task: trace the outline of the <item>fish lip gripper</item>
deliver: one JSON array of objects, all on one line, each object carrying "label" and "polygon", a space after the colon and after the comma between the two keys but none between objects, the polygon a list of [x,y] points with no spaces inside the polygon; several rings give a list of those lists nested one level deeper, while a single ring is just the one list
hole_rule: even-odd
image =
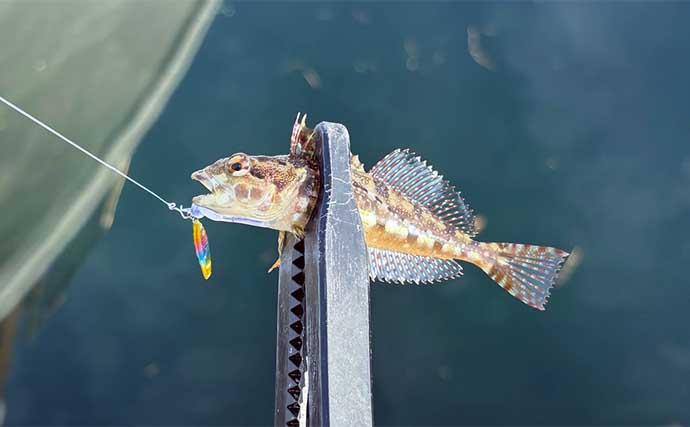
[{"label": "fish lip gripper", "polygon": [[323,122],[316,125],[315,134],[318,141],[316,154],[319,162],[321,185],[319,198],[303,239],[288,235],[281,256],[278,291],[277,320],[275,426],[343,426],[347,425],[372,426],[370,342],[369,276],[367,253],[361,221],[352,192],[349,133],[343,124]]}]

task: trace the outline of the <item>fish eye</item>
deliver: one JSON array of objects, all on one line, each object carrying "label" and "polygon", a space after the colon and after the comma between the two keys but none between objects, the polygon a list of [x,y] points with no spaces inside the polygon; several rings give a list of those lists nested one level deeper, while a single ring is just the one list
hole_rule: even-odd
[{"label": "fish eye", "polygon": [[234,155],[229,159],[227,163],[228,171],[234,176],[242,176],[249,172],[249,160],[246,155],[239,153]]}]

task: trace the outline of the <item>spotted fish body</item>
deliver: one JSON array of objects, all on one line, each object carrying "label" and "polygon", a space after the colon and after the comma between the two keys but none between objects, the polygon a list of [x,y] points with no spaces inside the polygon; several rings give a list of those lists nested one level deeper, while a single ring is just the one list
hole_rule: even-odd
[{"label": "spotted fish body", "polygon": [[429,283],[453,278],[462,274],[462,268],[456,260],[466,261],[477,265],[514,297],[535,308],[542,310],[561,265],[568,254],[558,249],[542,246],[502,243],[487,243],[474,240],[477,232],[472,211],[458,192],[427,164],[408,150],[395,150],[379,162],[367,173],[355,155],[352,159],[353,189],[364,228],[365,240],[369,249],[370,271],[372,278],[393,282]]},{"label": "spotted fish body", "polygon": [[[473,240],[477,233],[474,216],[467,204],[455,189],[419,157],[407,150],[395,150],[380,161],[367,172],[356,156],[351,157],[351,171],[353,192],[361,218],[369,254],[369,273],[373,280],[401,283],[428,283],[452,279],[463,274],[458,260],[470,262],[478,266],[509,293],[529,306],[542,310],[562,264],[568,253],[552,247],[506,243],[487,243]],[[290,155],[273,157],[237,154],[194,173],[192,177],[202,182],[214,194],[196,197],[193,201],[197,214],[217,220],[263,226],[300,235],[305,227],[316,201],[319,186],[318,167],[312,157],[318,142],[312,130],[306,127],[305,116],[300,123],[299,114],[292,132]],[[263,201],[251,207],[239,206],[237,195],[248,194]]]}]

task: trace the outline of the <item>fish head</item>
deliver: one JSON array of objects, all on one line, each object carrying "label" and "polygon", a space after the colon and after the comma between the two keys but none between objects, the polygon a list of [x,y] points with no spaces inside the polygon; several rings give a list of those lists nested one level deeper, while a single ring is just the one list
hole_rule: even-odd
[{"label": "fish head", "polygon": [[196,216],[204,216],[212,220],[241,223],[301,234],[308,220],[317,197],[316,169],[307,163],[284,156],[253,156],[242,153],[237,153],[225,158],[220,159],[208,166],[193,173],[190,178],[198,181],[208,189],[210,193],[193,197],[192,213]]}]

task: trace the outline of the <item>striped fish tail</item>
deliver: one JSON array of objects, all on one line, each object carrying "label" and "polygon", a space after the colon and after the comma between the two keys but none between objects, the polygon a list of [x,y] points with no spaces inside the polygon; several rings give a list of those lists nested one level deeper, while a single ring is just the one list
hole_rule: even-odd
[{"label": "striped fish tail", "polygon": [[506,243],[480,243],[484,248],[489,249],[496,254],[496,262],[479,265],[492,279],[513,296],[528,305],[542,311],[562,265],[569,253],[556,248],[542,246]]}]

